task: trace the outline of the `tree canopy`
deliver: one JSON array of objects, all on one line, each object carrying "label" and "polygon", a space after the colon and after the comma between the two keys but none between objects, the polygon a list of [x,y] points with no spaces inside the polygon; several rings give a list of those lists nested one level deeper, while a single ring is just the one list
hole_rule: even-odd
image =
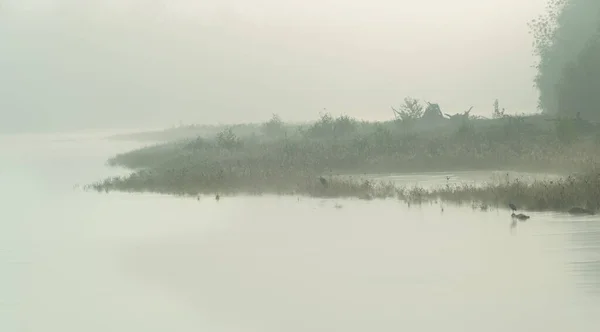
[{"label": "tree canopy", "polygon": [[546,9],[545,13],[530,23],[530,28],[534,38],[534,53],[540,61],[535,65],[538,71],[534,81],[539,93],[539,108],[545,113],[570,116],[580,113],[583,118],[600,118],[600,103],[598,95],[600,94],[600,37],[600,0],[549,0]]}]

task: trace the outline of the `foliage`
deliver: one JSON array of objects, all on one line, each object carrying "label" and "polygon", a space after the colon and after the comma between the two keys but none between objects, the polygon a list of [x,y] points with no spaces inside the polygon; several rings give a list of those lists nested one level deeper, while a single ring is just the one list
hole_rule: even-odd
[{"label": "foliage", "polygon": [[559,140],[564,143],[572,143],[577,138],[578,134],[577,128],[575,123],[571,119],[565,118],[560,118],[555,121],[556,133]]},{"label": "foliage", "polygon": [[321,118],[302,132],[305,138],[314,139],[336,139],[346,137],[355,134],[358,129],[358,122],[348,116],[344,115],[334,119],[329,113],[321,114]]},{"label": "foliage", "polygon": [[[584,100],[573,100],[573,92],[564,92],[560,90],[575,91],[579,89],[587,90],[599,85],[591,85],[590,80],[573,73],[573,62],[586,61],[581,58],[581,52],[588,53],[590,58],[598,59],[598,53],[594,53],[593,49],[586,49],[586,45],[597,35],[600,24],[600,1],[594,0],[549,0],[545,13],[529,24],[534,40],[534,55],[538,57],[539,61],[536,65],[538,72],[534,82],[540,93],[538,106],[546,113],[555,114],[559,113],[568,114],[575,114],[574,105],[582,102],[585,108],[593,103],[585,99],[588,95],[580,95]],[[600,65],[597,61],[574,65],[584,71],[586,69],[596,68]],[[557,84],[562,81],[561,85],[557,90]]]},{"label": "foliage", "polygon": [[417,119],[421,117],[423,113],[423,106],[420,102],[419,100],[412,98],[408,97],[404,99],[404,103],[401,107],[400,110],[400,114],[404,114],[404,117],[407,117],[411,119]]},{"label": "foliage", "polygon": [[273,114],[272,118],[269,121],[262,124],[261,129],[262,133],[268,137],[273,138],[280,138],[285,136],[287,132],[286,131],[285,124],[277,114]]},{"label": "foliage", "polygon": [[409,126],[413,124],[416,120],[421,118],[423,114],[423,109],[424,107],[419,100],[407,96],[404,100],[404,104],[402,104],[398,110],[392,107],[397,121],[405,126]]},{"label": "foliage", "polygon": [[457,137],[467,139],[471,136],[474,130],[474,126],[472,124],[469,120],[468,115],[467,116],[462,118],[457,133]]},{"label": "foliage", "polygon": [[451,120],[457,120],[462,122],[465,121],[471,120],[477,118],[477,117],[471,115],[470,113],[473,107],[471,107],[471,108],[463,113],[457,113],[452,115],[448,114],[444,114]]},{"label": "foliage", "polygon": [[501,118],[505,116],[505,111],[504,109],[500,110],[499,102],[496,98],[493,104],[493,118],[496,119]]},{"label": "foliage", "polygon": [[[389,187],[359,182],[334,182],[326,189],[319,187],[318,177],[324,174],[388,173],[484,169],[557,170],[571,170],[600,161],[600,149],[595,131],[587,133],[575,127],[576,136],[571,139],[562,139],[556,128],[560,123],[553,125],[541,116],[509,116],[499,119],[473,119],[463,116],[462,121],[450,121],[433,131],[407,132],[390,123],[371,123],[359,122],[347,116],[333,117],[327,113],[316,122],[283,138],[266,140],[237,137],[229,127],[211,138],[199,137],[195,139],[152,146],[119,155],[109,160],[110,164],[136,169],[130,176],[112,178],[96,183],[92,187],[99,190],[147,191],[176,194],[221,193],[252,193],[301,194],[323,196],[379,197],[384,192],[391,195],[400,195],[399,191]],[[414,191],[411,197],[422,192]]]},{"label": "foliage", "polygon": [[561,80],[557,86],[557,100],[559,109],[562,114],[567,114],[572,115],[579,114],[586,119],[600,119],[600,34],[589,42],[577,58],[577,59],[566,64]]},{"label": "foliage", "polygon": [[216,142],[218,146],[229,150],[238,148],[242,146],[242,142],[233,132],[231,128],[228,128],[220,132],[216,135]]},{"label": "foliage", "polygon": [[425,196],[431,198],[431,196],[458,203],[475,202],[504,207],[510,202],[516,202],[521,210],[546,211],[561,211],[565,212],[574,207],[583,207],[591,211],[597,211],[600,207],[600,169],[593,168],[559,179],[528,182],[506,178],[490,182],[482,186],[464,185],[452,186],[428,191]]},{"label": "foliage", "polygon": [[327,177],[324,184],[315,177],[292,173],[290,177],[276,177],[254,181],[250,178],[239,178],[235,181],[222,172],[210,178],[201,177],[195,182],[188,181],[188,175],[197,176],[203,174],[193,170],[177,172],[169,169],[170,177],[159,177],[147,171],[142,171],[128,177],[113,177],[86,187],[98,191],[120,190],[125,191],[152,191],[183,195],[209,194],[216,192],[228,194],[262,194],[268,192],[283,195],[306,195],[316,197],[353,197],[361,199],[388,198],[394,197],[409,203],[419,203],[442,200],[459,204],[471,203],[473,206],[506,208],[509,202],[517,203],[520,210],[545,211],[559,211],[566,212],[575,207],[582,207],[594,214],[600,207],[600,170],[594,167],[564,178],[527,182],[516,179],[511,180],[507,172],[506,178],[499,178],[482,185],[462,184],[441,186],[428,189],[417,187],[407,188],[388,183],[349,177]]}]

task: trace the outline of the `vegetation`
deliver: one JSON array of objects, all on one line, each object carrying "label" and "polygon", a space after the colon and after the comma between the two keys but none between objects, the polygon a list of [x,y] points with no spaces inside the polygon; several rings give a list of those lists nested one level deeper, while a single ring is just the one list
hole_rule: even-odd
[{"label": "vegetation", "polygon": [[482,186],[464,185],[446,187],[425,192],[422,196],[426,199],[437,198],[447,201],[458,203],[478,203],[482,206],[492,205],[506,207],[509,202],[516,202],[521,210],[546,211],[550,210],[557,211],[568,211],[575,207],[581,207],[592,212],[600,209],[600,169],[588,169],[583,172],[568,176],[562,179],[554,180],[535,181],[530,184],[516,179],[511,181],[509,177],[490,182]]},{"label": "vegetation", "polygon": [[[307,126],[286,126],[277,115],[260,127],[263,133],[240,138],[229,128],[212,137],[203,137],[155,145],[119,155],[109,160],[109,164],[123,166],[135,169],[132,175],[107,179],[89,186],[95,190],[146,191],[185,195],[210,194],[260,194],[264,193],[306,195],[322,197],[357,197],[361,198],[396,197],[409,201],[416,201],[440,198],[457,202],[479,198],[487,204],[497,204],[510,200],[523,202],[524,207],[531,209],[563,209],[566,205],[579,204],[593,205],[600,196],[592,189],[576,190],[581,183],[595,183],[594,177],[574,177],[568,182],[560,181],[552,183],[537,182],[530,184],[516,182],[496,183],[487,187],[455,186],[428,191],[417,188],[400,188],[388,183],[379,183],[343,175],[356,175],[366,173],[396,173],[401,172],[482,169],[567,171],[596,163],[600,154],[596,126],[579,119],[552,119],[542,115],[520,116],[498,115],[499,103],[495,102],[491,108],[494,119],[474,118],[466,112],[457,116],[446,116],[432,122],[421,111],[420,116],[400,117],[393,121],[378,123],[361,122],[347,116],[333,117],[326,113],[317,121]],[[418,101],[408,98],[406,103],[414,106]],[[325,185],[318,180],[320,176],[325,176]],[[409,112],[403,107],[399,112]]]},{"label": "vegetation", "polygon": [[540,94],[539,101],[539,106],[545,113],[570,116],[580,113],[582,118],[594,120],[600,119],[600,113],[597,90],[600,85],[600,60],[600,26],[600,2],[593,0],[549,0],[546,12],[538,18],[532,21],[530,26],[534,39],[534,54],[540,59],[536,67],[538,71],[535,82]]},{"label": "vegetation", "polygon": [[[600,2],[588,0],[550,0],[547,13],[530,24],[535,37],[534,50],[540,59],[535,83],[540,92],[540,106],[544,113],[530,116],[508,115],[497,99],[491,105],[491,120],[471,115],[470,110],[452,115],[443,113],[438,104],[406,98],[400,107],[391,109],[396,119],[379,123],[363,122],[344,115],[336,118],[324,113],[319,120],[307,125],[286,125],[277,114],[262,125],[238,126],[222,129],[212,135],[198,135],[194,138],[145,148],[114,157],[108,163],[136,169],[130,176],[107,179],[89,186],[97,190],[149,191],[187,195],[215,193],[260,193],[300,194],[324,197],[358,197],[368,199],[379,197],[396,197],[410,202],[441,199],[456,202],[478,202],[485,206],[517,202],[523,209],[564,211],[575,206],[595,211],[600,207],[600,172],[596,167],[600,157],[600,131],[593,119],[600,119],[600,21]],[[339,176],[351,174],[467,170],[474,169],[507,170],[562,171],[573,173],[564,179],[529,183],[506,179],[481,186],[459,185],[427,190],[420,188],[399,188],[393,185]],[[235,130],[251,128],[242,135]]]},{"label": "vegetation", "polygon": [[221,125],[192,125],[181,125],[161,130],[153,130],[123,134],[114,135],[110,137],[110,139],[121,140],[132,140],[144,142],[156,142],[173,141],[199,137],[213,137],[224,130],[229,129],[239,137],[245,137],[254,135],[260,132],[260,124],[244,124],[231,126]]}]

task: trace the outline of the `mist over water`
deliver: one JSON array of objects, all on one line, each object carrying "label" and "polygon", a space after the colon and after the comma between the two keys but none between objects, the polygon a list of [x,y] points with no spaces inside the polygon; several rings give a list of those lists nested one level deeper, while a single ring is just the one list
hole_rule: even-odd
[{"label": "mist over water", "polygon": [[[201,124],[263,122],[276,113],[286,122],[313,120],[322,112],[368,120],[390,120],[391,108],[408,96],[440,104],[444,114],[462,112],[474,106],[472,114],[490,116],[496,97],[509,114],[534,112],[538,95],[531,85],[534,73],[527,22],[542,12],[546,0],[422,0],[310,0],[144,1],[4,0],[0,7],[0,202],[0,298],[0,331],[62,332],[237,331],[242,332],[371,331],[597,331],[600,321],[600,217],[531,212],[529,221],[513,222],[508,207],[467,204],[460,206],[438,201],[413,205],[399,200],[322,199],[290,196],[178,197],[146,193],[86,192],[81,186],[115,175],[129,174],[131,170],[106,167],[107,158],[139,148],[140,143],[106,137],[193,122]],[[399,168],[414,154],[438,153],[440,165],[452,164],[470,145],[462,141],[480,139],[457,127],[456,132],[429,142],[422,151],[400,148],[391,133],[372,123],[374,131],[346,137],[347,142],[370,142],[390,154],[356,153],[358,162],[396,159]],[[554,174],[508,172],[499,170],[393,174],[362,174],[357,176],[427,189],[465,183],[477,185],[507,177],[527,181],[559,178]],[[206,150],[176,149],[149,162],[180,171],[196,170],[185,184],[196,184],[195,173],[203,176],[202,161],[213,162],[226,155],[239,164],[262,169],[263,163],[245,163],[256,158],[255,150],[233,152],[216,144],[211,156],[202,155]],[[464,155],[500,160],[525,158],[520,152],[522,134],[529,130],[510,117],[497,120],[506,144],[489,153],[482,147]],[[299,150],[306,162],[330,158],[329,149]],[[559,146],[550,138],[561,133],[558,125],[531,139]],[[559,149],[550,149],[547,160],[571,158]],[[314,146],[334,147],[334,139],[320,137]],[[185,137],[163,133],[150,133],[146,138]],[[173,178],[148,178],[144,184]],[[583,148],[574,158],[596,150]],[[264,156],[279,160],[276,150]],[[189,146],[202,147],[202,138]],[[341,145],[354,152],[355,145]]]},{"label": "mist over water", "polygon": [[444,111],[453,114],[474,106],[473,114],[490,115],[494,99],[498,98],[509,113],[535,112],[537,94],[531,85],[534,73],[527,22],[542,12],[544,1],[479,1],[463,0],[450,3],[442,0],[416,1],[244,1],[86,1],[12,1],[4,1],[0,11],[1,58],[0,97],[1,130],[5,132],[174,125],[181,122],[210,123],[255,122],[267,120],[274,113],[279,113],[285,121],[313,120],[323,111],[371,120],[387,120],[393,117],[390,106],[398,106],[406,95],[439,103]]},{"label": "mist over water", "polygon": [[[328,200],[288,197],[226,197],[217,203],[211,196],[198,200],[150,194],[92,193],[72,189],[74,184],[83,184],[121,171],[102,166],[107,157],[133,148],[133,144],[74,135],[23,139],[19,148],[4,140],[0,196],[6,204],[0,212],[2,230],[0,331],[163,331],[168,328],[182,331],[326,331],[402,330],[439,331],[533,331],[596,331],[600,309],[598,273],[598,217],[574,217],[556,213],[532,213],[532,218],[511,230],[510,212],[506,209],[482,211],[440,203],[409,206],[396,200]],[[478,182],[484,175],[476,172],[471,177],[466,173],[448,173],[455,179]],[[432,173],[429,185],[444,185],[446,179]],[[415,174],[413,183],[423,183],[427,174]]]}]

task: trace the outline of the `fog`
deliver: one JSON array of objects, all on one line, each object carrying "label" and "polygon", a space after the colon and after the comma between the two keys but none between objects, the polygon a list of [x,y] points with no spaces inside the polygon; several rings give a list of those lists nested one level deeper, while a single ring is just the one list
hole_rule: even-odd
[{"label": "fog", "polygon": [[312,120],[325,109],[335,115],[344,114],[368,120],[381,120],[393,117],[389,106],[399,104],[406,95],[440,103],[443,111],[449,113],[461,112],[474,105],[474,114],[489,115],[496,97],[510,113],[535,111],[538,96],[532,85],[534,73],[527,22],[543,10],[545,0],[419,0],[307,0],[302,2],[286,0],[167,1],[117,0],[98,1],[50,0],[4,0],[0,11],[0,132],[155,126],[168,126],[179,123],[262,122],[276,112],[286,121]]}]

